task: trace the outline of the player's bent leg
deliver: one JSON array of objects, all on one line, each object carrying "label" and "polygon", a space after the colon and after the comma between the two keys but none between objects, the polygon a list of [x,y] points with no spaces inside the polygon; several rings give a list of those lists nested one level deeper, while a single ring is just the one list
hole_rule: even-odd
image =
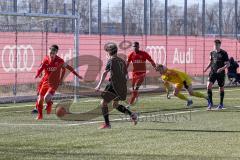
[{"label": "player's bent leg", "polygon": [[175,88],[174,93],[173,92],[174,96],[175,96],[182,100],[183,100],[187,101],[187,105],[188,107],[192,105],[193,103],[193,101],[189,99],[184,95],[180,93],[180,89],[179,88]]},{"label": "player's bent leg", "polygon": [[38,112],[37,108],[38,104],[38,100],[36,100],[35,107],[31,112],[33,114],[37,114]]},{"label": "player's bent leg", "polygon": [[44,97],[40,95],[39,94],[37,105],[38,115],[36,119],[39,120],[43,119],[43,112],[42,114],[43,107]]},{"label": "player's bent leg", "polygon": [[102,100],[101,103],[102,114],[104,118],[105,123],[100,126],[99,129],[110,129],[111,127],[109,119],[108,104],[109,103],[105,100]]},{"label": "player's bent leg", "polygon": [[130,101],[129,99],[129,104],[132,105],[137,102],[136,101],[136,100],[139,94],[137,89],[136,89],[132,91]]},{"label": "player's bent leg", "polygon": [[189,95],[194,96],[199,98],[203,98],[207,100],[207,96],[206,96],[203,94],[199,92],[194,91],[192,87],[192,85],[189,85],[188,89],[187,89],[189,93]]},{"label": "player's bent leg", "polygon": [[53,104],[52,100],[53,96],[52,93],[47,92],[47,93],[44,98],[44,99],[47,104],[46,108],[47,114],[50,114],[52,110],[52,104]]},{"label": "player's bent leg", "polygon": [[219,87],[220,101],[220,102],[217,108],[218,109],[220,110],[223,109],[224,105],[223,107],[224,92],[225,77],[225,74],[218,74],[217,80]]},{"label": "player's bent leg", "polygon": [[144,80],[144,77],[146,76],[141,76],[137,78],[134,80],[134,86],[136,84],[135,90],[133,86],[133,89],[129,103],[131,105],[135,103],[136,103],[137,99],[139,95],[139,92],[138,91]]},{"label": "player's bent leg", "polygon": [[199,92],[194,91],[190,93],[191,96],[195,96],[195,97],[207,99],[207,97],[203,94]]},{"label": "player's bent leg", "polygon": [[50,101],[46,102],[47,104],[46,108],[47,114],[51,114],[52,109],[53,101]]},{"label": "player's bent leg", "polygon": [[39,92],[40,88],[38,88],[37,93],[37,97],[36,95],[37,99],[35,104],[35,108],[30,112],[33,114],[37,114],[38,112],[37,108],[38,104],[38,100]]},{"label": "player's bent leg", "polygon": [[137,81],[136,77],[134,76],[132,80],[132,89],[131,96],[129,100],[129,106],[128,107],[134,103],[136,94],[135,86]]},{"label": "player's bent leg", "polygon": [[117,109],[118,111],[122,113],[127,114],[130,116],[131,120],[134,124],[135,125],[136,125],[138,121],[138,117],[137,113],[131,111],[126,107],[122,105],[120,105],[119,106],[118,101],[113,101],[113,107]]},{"label": "player's bent leg", "polygon": [[207,110],[211,110],[213,106],[212,93],[212,89],[213,83],[209,81],[207,84],[207,88],[208,100],[208,106]]},{"label": "player's bent leg", "polygon": [[113,108],[116,108],[119,112],[130,115],[132,114],[132,112],[124,106],[123,105],[119,105],[118,102],[119,101],[113,101]]},{"label": "player's bent leg", "polygon": [[223,102],[224,96],[224,87],[219,87],[220,97],[220,102],[217,108],[216,109],[220,110],[224,108]]}]

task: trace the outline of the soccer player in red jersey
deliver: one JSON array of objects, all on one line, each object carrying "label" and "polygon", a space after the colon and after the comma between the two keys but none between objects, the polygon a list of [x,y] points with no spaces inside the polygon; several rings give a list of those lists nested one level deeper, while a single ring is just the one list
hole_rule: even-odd
[{"label": "soccer player in red jersey", "polygon": [[59,48],[57,45],[52,45],[49,50],[49,55],[46,56],[36,74],[35,78],[38,78],[39,76],[42,72],[44,69],[44,75],[41,81],[41,84],[39,90],[39,94],[37,102],[37,107],[38,113],[37,120],[41,120],[43,117],[43,112],[42,114],[44,100],[47,104],[47,108],[46,106],[47,114],[48,114],[52,113],[51,112],[53,102],[52,101],[53,96],[58,87],[62,82],[64,77],[65,72],[65,68],[69,70],[80,79],[82,79],[83,78],[77,74],[72,67],[65,63],[63,59],[58,56],[57,57],[57,53]]},{"label": "soccer player in red jersey", "polygon": [[[41,80],[38,85],[37,88],[37,98],[39,96],[39,92],[40,90],[44,79],[41,79]],[[31,113],[33,114],[37,114],[38,112],[37,108],[38,102],[37,100],[35,106],[35,107],[32,111]],[[41,78],[41,74],[40,73],[39,78]]]},{"label": "soccer player in red jersey", "polygon": [[133,45],[133,51],[129,53],[127,63],[127,68],[129,65],[131,61],[133,64],[132,81],[132,92],[131,97],[129,101],[129,105],[132,105],[137,97],[138,97],[138,90],[142,83],[143,83],[146,73],[146,60],[148,60],[155,69],[156,65],[154,61],[153,61],[151,57],[147,52],[140,50],[139,49],[139,42],[134,42]]}]

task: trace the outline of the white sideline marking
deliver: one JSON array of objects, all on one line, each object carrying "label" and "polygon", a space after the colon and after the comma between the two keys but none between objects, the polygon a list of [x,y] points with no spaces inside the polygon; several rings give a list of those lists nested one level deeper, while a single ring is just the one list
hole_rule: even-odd
[{"label": "white sideline marking", "polygon": [[[34,107],[35,105],[33,101],[33,104],[29,104],[23,105],[25,104],[21,105],[11,106],[5,107],[1,107],[0,105],[0,110],[3,109],[15,108],[28,107]],[[85,100],[80,102],[97,102],[101,100],[97,99],[94,99],[92,100]],[[57,102],[53,103],[55,105],[58,103],[55,103]]]},{"label": "white sideline marking", "polygon": [[[90,121],[92,122],[77,123],[65,124],[67,123],[62,124],[56,123],[48,123],[36,124],[38,123],[34,124],[35,123],[29,124],[25,123],[24,125],[24,123],[20,124],[22,123],[17,124],[19,123],[0,123],[0,126],[60,126],[58,127],[67,126],[80,126],[92,124],[97,124],[105,122],[103,121]],[[204,109],[205,110],[196,110],[184,111],[168,113],[164,113],[152,115],[140,116],[139,115],[138,119],[142,119],[147,117],[149,118],[156,117],[162,115],[173,115],[189,113],[193,113],[202,111],[203,112],[210,112],[212,111],[208,111]],[[112,122],[127,120],[130,120],[130,118],[117,118],[119,119],[114,119],[110,121]],[[240,106],[234,106],[232,107],[236,107],[240,108]],[[228,108],[223,108],[226,109]],[[214,111],[216,110],[211,110]]]},{"label": "white sideline marking", "polygon": [[[93,124],[103,123],[105,121],[93,121],[91,122],[78,123],[66,124],[67,123],[62,124],[50,123],[38,124],[36,123],[30,124],[18,123],[20,124],[14,123],[0,123],[0,127],[1,125],[14,126],[60,126],[58,127],[67,126],[77,126]],[[202,111],[207,111],[205,110],[192,110],[190,111],[185,111],[169,113],[165,113],[148,116],[143,116],[137,117],[140,119],[148,117],[156,117],[160,115],[172,115],[188,113],[192,113]],[[0,107],[0,110],[6,108],[16,108],[26,106],[35,106],[33,105],[18,105],[18,106]],[[131,118],[121,118],[117,119],[110,120],[114,122],[115,121],[128,120]],[[240,89],[234,89],[232,90],[224,90],[228,92],[239,90],[240,90]],[[95,101],[100,101],[98,100],[86,100],[82,102]],[[234,106],[232,107],[240,108],[240,106]],[[161,97],[165,96],[167,95],[158,95]],[[236,99],[234,98],[224,98],[227,99]],[[217,91],[212,91],[215,92],[219,92]],[[150,97],[153,98],[157,98],[155,97]],[[17,111],[20,112],[22,111]],[[55,102],[54,104],[56,104]]]},{"label": "white sideline marking", "polygon": [[[21,105],[13,106],[4,107],[0,107],[0,111],[2,109],[14,108],[25,107],[30,107],[30,106],[34,107],[36,105],[34,104],[31,105],[29,104],[25,105]],[[91,100],[85,100],[80,102],[97,102],[101,100],[97,99],[93,99]],[[152,99],[162,97],[166,97],[166,95],[164,94],[162,94],[158,96],[156,94],[156,97],[149,97]],[[239,91],[240,89],[228,89],[230,90],[225,90],[225,92]],[[223,98],[226,99],[237,99],[235,98]],[[171,98],[175,98],[177,97],[172,96]],[[218,91],[212,91],[215,92],[220,92]],[[182,93],[185,94],[189,94],[187,93]],[[58,103],[53,103],[56,104]]]}]

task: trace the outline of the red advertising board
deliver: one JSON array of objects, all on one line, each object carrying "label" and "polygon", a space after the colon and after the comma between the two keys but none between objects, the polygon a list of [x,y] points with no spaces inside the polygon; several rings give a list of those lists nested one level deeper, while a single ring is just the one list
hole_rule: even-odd
[{"label": "red advertising board", "polygon": [[[124,37],[120,35],[119,36],[95,35],[87,36],[89,35],[82,35],[78,38],[80,43],[78,61],[79,65],[78,69],[81,76],[82,75],[86,81],[96,81],[99,77],[99,73],[103,72],[107,59],[104,49],[104,45],[108,42],[114,42],[118,44],[119,49],[118,54],[122,57],[126,59],[126,55],[131,51],[131,43],[134,41],[139,41],[141,49],[147,51],[152,57],[155,62],[167,65],[170,68],[176,68],[185,71],[193,76],[199,75],[203,75],[203,68],[209,63],[209,54],[214,48],[214,38],[191,37],[177,36],[128,36]],[[0,84],[11,84],[16,82],[20,84],[29,83],[33,83],[37,81],[34,78],[36,71],[43,58],[47,53],[48,47],[53,44],[58,44],[60,49],[58,55],[67,61],[70,60],[74,57],[74,39],[73,35],[69,34],[50,33],[46,34],[34,32],[28,33],[26,32],[17,34],[17,39],[15,33],[9,32],[0,33],[0,56],[1,60],[0,65]],[[228,52],[228,54],[236,59],[239,57],[239,41],[232,39],[222,39],[222,48]],[[149,64],[148,68],[149,70],[148,76],[158,76]],[[67,80],[71,81],[74,76],[68,76]],[[128,69],[131,73],[131,68]]]}]

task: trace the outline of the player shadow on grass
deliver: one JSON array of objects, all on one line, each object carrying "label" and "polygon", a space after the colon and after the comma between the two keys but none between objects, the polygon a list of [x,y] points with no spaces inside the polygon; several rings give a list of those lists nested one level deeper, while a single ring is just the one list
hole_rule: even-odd
[{"label": "player shadow on grass", "polygon": [[162,129],[148,128],[145,128],[141,129],[133,129],[131,130],[146,131],[155,131],[170,132],[204,132],[209,133],[213,132],[222,133],[240,133],[240,131],[236,131],[224,130],[199,130],[195,129],[197,130],[191,129]]}]

